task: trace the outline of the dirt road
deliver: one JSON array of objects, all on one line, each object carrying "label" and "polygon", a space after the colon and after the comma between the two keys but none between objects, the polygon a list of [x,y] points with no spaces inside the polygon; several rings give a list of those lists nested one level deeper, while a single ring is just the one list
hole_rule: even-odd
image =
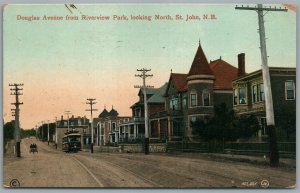
[{"label": "dirt road", "polygon": [[[276,188],[293,187],[296,182],[296,172],[295,168],[271,168],[268,166],[250,164],[238,162],[212,160],[200,155],[195,156],[191,155],[187,156],[162,154],[151,154],[146,156],[142,154],[115,154],[99,153],[91,154],[87,152],[72,153],[68,154],[64,153],[34,139],[22,139],[22,158],[17,158],[11,154],[4,157],[4,185],[9,186],[12,179],[18,179],[21,187],[103,187],[107,188],[114,187],[140,187],[183,188],[204,188],[213,187],[222,188],[233,187],[252,188],[267,187]],[[38,154],[29,154],[29,145],[36,142],[39,150]]]}]

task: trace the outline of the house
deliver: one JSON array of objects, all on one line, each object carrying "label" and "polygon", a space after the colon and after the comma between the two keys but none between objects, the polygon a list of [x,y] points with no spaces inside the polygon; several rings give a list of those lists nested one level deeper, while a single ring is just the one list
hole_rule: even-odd
[{"label": "house", "polygon": [[68,119],[64,119],[62,115],[61,118],[61,120],[56,121],[56,125],[57,129],[56,128],[57,134],[57,142],[58,148],[61,148],[62,146],[62,139],[66,132],[71,131],[69,130],[78,131],[81,135],[81,140],[82,148],[87,145],[90,144],[91,140],[91,139],[90,135],[88,131],[89,127],[89,119],[85,118],[87,117],[79,117],[81,116],[76,117],[75,118],[73,114],[72,117]]},{"label": "house", "polygon": [[118,124],[120,120],[129,119],[129,117],[125,116],[126,117],[119,116],[119,113],[112,107],[111,111],[109,112],[108,112],[105,107],[104,110],[99,114],[98,119],[97,118],[95,123],[94,121],[94,126],[95,124],[97,129],[95,132],[96,140],[96,144],[99,146],[116,143],[118,143],[120,138],[120,133],[119,129]]},{"label": "house", "polygon": [[[274,114],[275,124],[278,130],[278,136],[279,140],[287,141],[288,140],[295,140],[295,134],[296,130],[295,126],[296,112],[296,68],[269,67],[270,79],[272,93]],[[266,125],[265,100],[264,91],[264,86],[262,74],[262,70],[259,70],[240,77],[233,81],[233,108],[238,115],[254,115],[258,120],[261,127],[257,135],[259,140],[263,140],[267,136]]]},{"label": "house", "polygon": [[164,111],[158,112],[150,115],[150,137],[156,137],[160,139],[175,140],[181,140],[185,137],[193,141],[193,132],[190,124],[198,119],[206,120],[214,114],[214,106],[225,102],[229,108],[232,108],[232,81],[245,74],[244,54],[238,54],[238,69],[220,58],[216,60],[208,62],[200,43],[199,45],[189,71],[187,74],[179,73],[171,73],[168,82],[165,94],[165,107]]},{"label": "house", "polygon": [[[132,112],[132,117],[126,119],[120,120],[119,127],[120,135],[120,142],[137,141],[142,141],[145,136],[145,123],[144,116],[145,118],[144,109],[144,98],[143,89],[141,88],[138,93],[139,99],[136,103],[131,106]],[[167,87],[167,83],[165,83],[165,84],[158,88],[146,88],[148,111],[148,115],[158,112],[163,111],[165,108],[165,99],[164,97],[165,91]],[[156,138],[156,136],[153,132],[152,134],[152,138]],[[150,129],[149,134],[151,133]]]}]

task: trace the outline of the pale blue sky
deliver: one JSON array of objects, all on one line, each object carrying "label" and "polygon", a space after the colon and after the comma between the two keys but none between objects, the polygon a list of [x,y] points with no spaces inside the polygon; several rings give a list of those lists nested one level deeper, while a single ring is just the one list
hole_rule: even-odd
[{"label": "pale blue sky", "polygon": [[[214,60],[220,57],[232,65],[237,66],[237,55],[243,51],[246,55],[246,71],[250,72],[260,69],[261,61],[259,46],[258,17],[255,11],[234,10],[235,4],[217,5],[193,4],[185,4],[107,5],[81,5],[77,4],[78,11],[73,9],[71,14],[64,5],[40,5],[32,6],[10,5],[5,7],[3,24],[4,42],[4,115],[5,121],[10,120],[10,107],[9,103],[13,100],[8,91],[8,83],[17,82],[24,82],[23,111],[23,126],[27,128],[33,127],[37,122],[59,116],[67,109],[71,110],[75,115],[89,115],[85,111],[85,101],[87,97],[95,97],[99,101],[96,107],[102,110],[105,104],[109,110],[112,104],[123,115],[131,115],[129,107],[137,100],[137,91],[132,85],[140,84],[141,80],[134,77],[137,68],[145,67],[151,68],[154,78],[150,79],[148,83],[158,87],[168,80],[170,71],[181,73],[187,73],[193,60],[200,37],[202,46],[208,60]],[[265,23],[269,61],[269,66],[296,67],[296,13],[290,10],[286,12],[268,12],[265,17]],[[17,15],[28,16],[57,16],[76,15],[80,17],[81,13],[93,16],[100,15],[153,15],[157,14],[174,16],[179,13],[185,18],[187,14],[192,15],[215,14],[217,20],[183,21],[149,21],[45,21],[16,21]],[[45,109],[42,113],[39,109]]]}]

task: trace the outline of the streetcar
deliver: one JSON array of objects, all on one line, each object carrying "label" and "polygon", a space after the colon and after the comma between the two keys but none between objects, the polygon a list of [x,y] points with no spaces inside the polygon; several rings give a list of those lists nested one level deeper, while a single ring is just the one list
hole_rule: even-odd
[{"label": "streetcar", "polygon": [[65,133],[65,135],[62,140],[62,150],[65,152],[76,152],[81,150],[81,135],[77,132],[76,132],[72,131],[74,132],[69,132]]}]

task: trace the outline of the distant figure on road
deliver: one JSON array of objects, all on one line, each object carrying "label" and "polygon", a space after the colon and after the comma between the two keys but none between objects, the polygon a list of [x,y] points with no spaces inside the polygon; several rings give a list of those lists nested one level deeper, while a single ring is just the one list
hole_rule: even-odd
[{"label": "distant figure on road", "polygon": [[35,144],[31,144],[30,147],[30,151],[28,152],[33,153],[37,152],[38,153],[37,149],[37,145]]}]

